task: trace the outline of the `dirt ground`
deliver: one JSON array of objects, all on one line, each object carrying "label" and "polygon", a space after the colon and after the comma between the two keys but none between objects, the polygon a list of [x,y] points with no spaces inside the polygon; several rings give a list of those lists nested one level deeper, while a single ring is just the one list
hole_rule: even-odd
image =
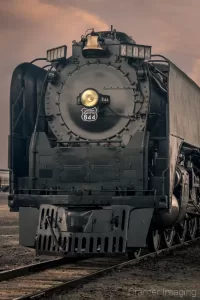
[{"label": "dirt ground", "polygon": [[[188,299],[200,299],[200,242],[192,248],[187,248],[177,251],[170,255],[142,262],[128,269],[125,269],[107,276],[99,279],[76,290],[72,291],[68,294],[55,295],[51,300],[112,300],[135,299]],[[43,257],[39,258],[35,257],[35,252],[31,249],[27,249],[18,245],[18,213],[10,213],[7,204],[6,197],[0,195],[0,269],[1,271],[44,260],[51,257]]]},{"label": "dirt ground", "polygon": [[140,262],[139,264],[112,274],[88,284],[76,290],[71,291],[69,294],[56,295],[50,299],[53,300],[93,300],[113,300],[136,299],[185,299],[200,299],[200,241],[195,247],[182,249],[166,256],[149,260],[145,262]]},{"label": "dirt ground", "polygon": [[19,267],[25,265],[42,261],[49,259],[49,257],[43,257],[39,258],[35,256],[35,251],[32,249],[28,249],[24,247],[18,245],[18,213],[9,212],[9,209],[7,205],[7,196],[0,193],[0,271],[6,270]]}]

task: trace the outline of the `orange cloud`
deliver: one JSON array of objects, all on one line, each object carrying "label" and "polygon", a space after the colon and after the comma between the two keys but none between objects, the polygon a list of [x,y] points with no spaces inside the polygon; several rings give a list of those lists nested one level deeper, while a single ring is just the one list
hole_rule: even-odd
[{"label": "orange cloud", "polygon": [[[121,0],[4,0],[0,0],[0,34],[1,38],[0,57],[0,69],[3,76],[1,77],[0,86],[1,95],[0,100],[1,107],[0,114],[0,133],[2,146],[0,150],[0,166],[6,166],[7,147],[7,143],[9,99],[9,91],[11,75],[15,67],[20,63],[25,61],[29,61],[37,57],[44,57],[48,48],[54,47],[65,44],[68,46],[68,57],[71,53],[71,44],[72,40],[79,40],[81,35],[89,28],[94,28],[97,30],[104,30],[109,28],[111,24],[117,29],[133,36],[137,43],[152,45],[152,49],[153,53],[162,54],[172,60],[200,85],[200,56],[199,51],[200,47],[199,32],[199,22],[200,0],[126,0],[122,2]],[[121,3],[123,3],[123,9],[121,9]]]},{"label": "orange cloud", "polygon": [[48,3],[43,3],[38,0],[8,0],[1,3],[0,10],[0,27],[1,45],[0,49],[1,65],[1,72],[5,75],[1,78],[0,87],[1,94],[0,101],[1,108],[0,113],[0,133],[2,146],[0,150],[0,167],[7,167],[7,140],[9,121],[9,92],[12,73],[15,67],[19,64],[25,61],[30,61],[36,57],[46,57],[46,50],[64,44],[68,45],[68,57],[71,51],[72,40],[77,39],[78,41],[88,28],[94,28],[98,30],[104,30],[108,28],[107,24],[99,17],[93,13],[90,13],[83,9],[72,7],[66,4],[65,7],[54,6]]},{"label": "orange cloud", "polygon": [[[8,3],[2,8],[2,12],[5,13],[11,12],[20,18],[27,22],[29,28],[24,27],[22,30],[24,31],[24,42],[20,49],[27,55],[31,53],[32,55],[40,50],[53,46],[66,43],[70,45],[72,40],[79,39],[81,35],[85,33],[88,28],[92,27],[103,30],[108,28],[107,24],[97,16],[82,9],[75,8],[68,5],[64,7],[55,6],[50,4],[40,2],[39,0],[16,0],[11,7]],[[8,34],[8,38],[12,38],[15,32],[11,31]]]},{"label": "orange cloud", "polygon": [[[10,5],[8,0],[5,6],[0,8],[2,14],[9,16],[8,20],[9,26],[5,26],[4,31],[5,41],[1,47],[0,51],[0,55],[4,53],[7,57],[6,58],[11,57],[16,63],[16,65],[12,65],[13,68],[19,63],[25,60],[29,61],[37,57],[45,57],[47,48],[51,48],[65,44],[68,46],[68,55],[71,55],[71,48],[72,40],[76,39],[80,39],[81,35],[84,34],[87,29],[93,27],[99,30],[103,30],[108,28],[107,24],[97,16],[82,9],[75,8],[68,5],[64,7],[54,6],[50,4],[43,3],[38,0],[15,0],[12,6]],[[8,50],[8,44],[12,48]],[[18,27],[18,31],[16,33],[16,26]],[[1,34],[1,27],[0,29],[0,36]],[[13,57],[15,54],[15,60]],[[12,24],[12,19],[13,21],[13,27]]]}]

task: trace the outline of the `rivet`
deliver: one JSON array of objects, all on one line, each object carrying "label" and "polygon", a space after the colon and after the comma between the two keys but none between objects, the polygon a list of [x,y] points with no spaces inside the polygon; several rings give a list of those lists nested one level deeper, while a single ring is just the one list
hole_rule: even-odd
[{"label": "rivet", "polygon": [[128,72],[124,74],[124,77],[126,77],[130,74]]}]

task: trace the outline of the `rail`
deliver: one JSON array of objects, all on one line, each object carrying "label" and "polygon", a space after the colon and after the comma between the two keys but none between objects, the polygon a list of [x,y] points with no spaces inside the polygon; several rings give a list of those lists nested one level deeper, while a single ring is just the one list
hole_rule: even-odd
[{"label": "rail", "polygon": [[46,297],[48,297],[56,292],[59,292],[64,290],[67,292],[74,288],[94,280],[111,272],[135,265],[141,261],[156,257],[177,249],[178,248],[187,247],[200,240],[199,236],[198,238],[167,248],[160,250],[157,252],[146,254],[137,259],[127,261],[124,257],[116,257],[82,258],[71,259],[61,258],[49,261],[31,265],[8,271],[0,272],[0,299],[6,300],[8,299],[23,300],[40,299]]}]

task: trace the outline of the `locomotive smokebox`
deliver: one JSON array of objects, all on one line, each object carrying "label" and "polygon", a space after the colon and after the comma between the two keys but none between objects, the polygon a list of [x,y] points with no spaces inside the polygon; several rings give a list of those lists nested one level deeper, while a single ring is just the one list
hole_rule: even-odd
[{"label": "locomotive smokebox", "polygon": [[[143,103],[136,107],[135,97],[133,88],[137,83],[137,73],[125,64],[117,64],[113,63],[109,65],[103,59],[98,65],[94,63],[88,64],[83,61],[78,68],[73,64],[62,70],[59,75],[59,80],[54,84],[49,85],[45,99],[45,105],[46,115],[53,115],[54,119],[49,124],[52,131],[59,140],[67,141],[70,138],[69,131],[75,136],[80,138],[94,140],[112,139],[123,130],[127,127],[137,127],[139,122],[130,121],[131,116]],[[135,85],[129,88],[132,81]],[[123,75],[130,72],[129,77]]]}]

